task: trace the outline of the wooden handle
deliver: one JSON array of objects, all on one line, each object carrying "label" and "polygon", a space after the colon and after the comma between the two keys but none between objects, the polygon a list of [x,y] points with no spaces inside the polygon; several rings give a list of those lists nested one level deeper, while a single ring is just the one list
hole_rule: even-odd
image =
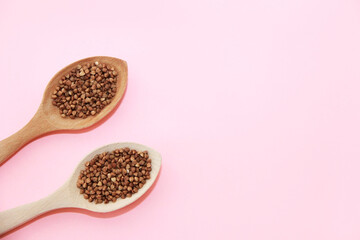
[{"label": "wooden handle", "polygon": [[33,139],[45,133],[55,129],[46,121],[45,117],[38,112],[30,121],[27,125],[17,132],[11,136],[1,141],[0,142],[0,164],[5,161],[15,153],[23,146],[29,142]]},{"label": "wooden handle", "polygon": [[72,207],[69,196],[65,190],[64,192],[65,187],[57,191],[51,195],[38,201],[14,208],[6,211],[0,212],[0,236],[5,233],[23,224],[40,215],[50,211],[56,209],[67,207]]}]

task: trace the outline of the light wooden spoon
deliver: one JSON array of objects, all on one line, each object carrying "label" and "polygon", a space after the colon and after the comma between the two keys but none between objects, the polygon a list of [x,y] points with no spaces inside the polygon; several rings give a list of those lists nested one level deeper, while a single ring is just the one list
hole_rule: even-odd
[{"label": "light wooden spoon", "polygon": [[[69,65],[58,72],[49,82],[45,90],[41,104],[34,116],[27,125],[16,133],[0,142],[0,164],[6,160],[27,143],[39,136],[59,130],[77,130],[89,127],[100,121],[113,110],[121,99],[126,88],[128,71],[127,70],[127,64],[125,61],[111,57],[97,56],[80,60]],[[85,119],[78,119],[62,118],[59,113],[59,109],[55,106],[53,106],[51,96],[57,85],[60,79],[78,65],[83,65],[87,63],[91,63],[96,61],[113,66],[118,73],[117,90],[116,94],[109,105],[108,105],[98,114],[94,116],[91,116]]]},{"label": "light wooden spoon", "polygon": [[[104,213],[120,209],[132,203],[142,196],[152,185],[156,179],[161,166],[161,155],[154,150],[146,146],[139,144],[126,142],[124,143],[116,143],[104,146],[94,151],[88,155],[81,161],[68,181],[55,192],[47,197],[35,202],[11,209],[0,213],[0,235],[5,233],[42,214],[52,210],[64,208],[78,208],[85,209],[90,211]],[[122,199],[118,199],[115,203],[111,202],[107,204],[102,203],[100,204],[91,203],[86,200],[80,192],[76,185],[80,171],[84,169],[84,165],[86,161],[89,161],[96,155],[104,152],[126,147],[140,151],[148,150],[149,157],[152,161],[152,169],[150,173],[150,178],[139,191],[129,198]]]}]

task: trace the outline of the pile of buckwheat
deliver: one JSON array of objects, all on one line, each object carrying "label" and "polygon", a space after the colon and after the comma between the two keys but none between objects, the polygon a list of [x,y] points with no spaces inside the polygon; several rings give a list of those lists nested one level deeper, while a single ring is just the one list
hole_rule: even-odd
[{"label": "pile of buckwheat", "polygon": [[105,152],[95,156],[91,161],[85,163],[85,170],[81,171],[77,182],[77,186],[80,190],[80,192],[89,202],[104,203],[114,202],[119,198],[125,199],[123,198],[130,197],[139,191],[150,177],[151,167],[151,159],[150,159],[147,151],[141,152],[127,148],[122,148],[109,152]]},{"label": "pile of buckwheat", "polygon": [[59,84],[54,91],[51,97],[53,99],[52,104],[58,107],[62,118],[70,117],[71,119],[77,118],[87,118],[88,116],[95,115],[101,111],[106,105],[110,104],[112,98],[115,96],[117,88],[116,86],[118,73],[115,71],[114,67],[97,62],[78,65],[78,66],[70,71],[67,75],[63,76],[59,82]]}]

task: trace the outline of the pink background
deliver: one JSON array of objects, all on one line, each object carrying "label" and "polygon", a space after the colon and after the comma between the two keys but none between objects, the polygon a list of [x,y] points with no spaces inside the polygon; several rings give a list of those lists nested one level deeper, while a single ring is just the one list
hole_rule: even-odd
[{"label": "pink background", "polygon": [[0,211],[45,197],[64,183],[80,160],[90,151],[105,144],[122,141],[133,141],[151,146],[163,155],[163,164],[160,176],[151,193],[136,204],[110,214],[100,215],[77,211],[62,211],[42,217],[3,238],[32,240],[51,239],[148,239],[247,239],[251,240],[360,239],[360,3],[356,0],[254,0],[104,1],[19,1],[1,0],[0,5],[0,139],[9,136],[28,122],[37,109],[47,82],[59,69],[76,60],[90,56],[103,55],[118,57],[128,61],[129,77],[128,89],[121,105],[110,119],[91,131],[79,134],[66,133],[49,136],[33,141],[0,167]]}]

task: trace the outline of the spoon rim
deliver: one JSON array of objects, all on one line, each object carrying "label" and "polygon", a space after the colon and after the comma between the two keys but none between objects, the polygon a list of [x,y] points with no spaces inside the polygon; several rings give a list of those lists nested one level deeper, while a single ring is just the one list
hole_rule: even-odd
[{"label": "spoon rim", "polygon": [[[81,130],[90,127],[99,122],[111,113],[123,99],[127,87],[128,77],[128,66],[126,61],[118,58],[107,56],[93,56],[78,60],[67,65],[54,74],[48,83],[43,94],[40,106],[39,106],[37,114],[44,117],[41,119],[45,120],[51,130]],[[56,106],[52,105],[52,101],[51,97],[52,93],[58,85],[58,81],[67,73],[69,72],[78,65],[94,62],[96,61],[111,65],[118,73],[117,90],[115,96],[111,100],[110,104],[106,105],[99,113],[93,116],[89,116],[85,119],[79,118],[72,119],[68,118],[62,118],[60,115],[59,110]]]},{"label": "spoon rim", "polygon": [[[61,207],[72,207],[84,209],[94,212],[105,213],[114,211],[125,207],[131,204],[137,200],[142,196],[152,187],[159,175],[162,163],[162,158],[160,153],[153,149],[145,145],[133,142],[116,142],[118,143],[113,143],[102,146],[94,150],[85,156],[78,164],[68,180],[59,191],[61,192],[65,191],[69,198],[68,203]],[[126,147],[140,151],[148,150],[149,157],[152,161],[152,169],[150,173],[150,179],[148,179],[142,188],[140,188],[138,192],[134,194],[129,198],[122,199],[118,198],[116,202],[103,203],[97,204],[84,199],[83,194],[80,194],[80,189],[76,185],[79,175],[81,170],[85,169],[85,162],[89,161],[96,155],[101,153],[115,150],[120,148],[124,148]]]}]

